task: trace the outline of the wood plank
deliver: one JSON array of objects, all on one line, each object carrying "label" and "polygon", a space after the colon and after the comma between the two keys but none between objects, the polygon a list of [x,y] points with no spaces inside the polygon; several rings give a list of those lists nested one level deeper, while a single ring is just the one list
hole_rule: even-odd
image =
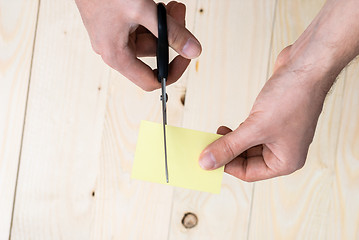
[{"label": "wood plank", "polygon": [[[213,195],[131,180],[130,175],[140,119],[161,121],[159,92],[145,93],[114,71],[109,72],[111,81],[106,110],[105,103],[107,88],[108,72],[101,59],[93,54],[75,6],[72,2],[42,1],[28,107],[12,238],[57,239],[236,239],[248,238],[246,229],[250,228],[249,238],[347,238],[352,239],[358,236],[357,222],[358,218],[357,172],[358,112],[352,110],[358,107],[357,65],[353,64],[346,75],[347,81],[339,81],[327,100],[309,156],[307,166],[301,171],[291,176],[256,184],[252,220],[248,226],[252,196],[252,186],[226,175],[221,195]],[[190,27],[203,42],[204,52],[199,61],[192,64],[189,72],[176,84],[169,88],[169,124],[213,132],[221,123],[235,128],[247,115],[256,95],[265,81],[274,7],[274,1],[244,2],[229,0],[225,3],[201,0],[197,1],[188,1]],[[311,20],[323,1],[279,1],[277,21],[283,24],[283,28],[276,25],[271,58],[274,59],[280,49],[294,40]],[[184,229],[181,222],[184,213],[189,211],[197,214],[199,221],[197,226],[191,229]],[[186,106],[182,106],[180,99],[186,91]]]},{"label": "wood plank", "polygon": [[[291,175],[257,183],[255,185],[252,218],[249,236],[254,239],[327,239],[339,239],[330,233],[334,230],[339,227],[332,225],[334,214],[333,210],[335,193],[333,186],[335,179],[335,161],[341,161],[337,157],[338,134],[341,125],[340,118],[343,100],[344,75],[343,73],[327,98],[319,120],[315,136],[309,152],[305,167]],[[301,0],[291,1],[279,0],[277,7],[276,18],[273,36],[273,44],[271,66],[274,65],[275,58],[284,47],[294,42],[309,24],[325,2],[321,0],[315,1],[305,1]]]},{"label": "wood plank", "polygon": [[[199,37],[203,45],[203,52],[196,64],[190,70],[188,82],[183,127],[211,132],[215,132],[220,125],[227,125],[232,128],[236,128],[247,116],[255,99],[266,79],[267,67],[270,51],[271,32],[274,15],[275,1],[242,1],[234,0],[222,1],[200,0],[197,9],[197,14],[194,34]],[[222,187],[221,194],[215,195],[182,189],[175,189],[174,197],[170,239],[246,239],[252,198],[252,184],[246,183],[225,174]],[[198,218],[198,225],[190,229],[185,229],[181,222],[185,212],[193,212]]]},{"label": "wood plank", "polygon": [[[92,239],[145,239],[149,236],[154,239],[166,239],[167,235],[172,195],[172,188],[167,186],[139,181],[130,178],[140,122],[143,119],[157,122],[161,122],[161,111],[159,97],[159,91],[155,91],[147,94],[116,72],[112,72],[110,88],[107,105],[105,123],[99,167],[99,176],[96,183],[96,193],[95,212],[93,224]],[[169,93],[171,103],[172,95]]]},{"label": "wood plank", "polygon": [[32,71],[24,136],[12,232],[12,239],[90,239],[90,232],[96,199],[92,193],[96,185],[98,175],[99,157],[105,109],[109,71],[100,57],[93,53],[89,40],[74,1],[44,0],[41,4]]},{"label": "wood plank", "polygon": [[334,164],[334,169],[336,177],[333,184],[334,190],[333,210],[330,227],[332,239],[359,239],[359,193],[358,189],[359,183],[359,90],[359,59],[357,58],[347,69],[343,97],[343,101],[341,105],[342,111],[339,130],[339,138],[336,150],[336,158]]},{"label": "wood plank", "polygon": [[14,1],[0,1],[0,101],[0,190],[1,194],[0,201],[0,239],[7,239],[9,234],[13,204],[20,150],[24,118],[32,55],[38,7],[38,1],[12,0]]},{"label": "wood plank", "polygon": [[[162,185],[135,180],[130,178],[136,145],[139,127],[141,120],[147,120],[162,123],[162,113],[160,101],[160,89],[149,93],[143,91],[113,70],[111,74],[103,137],[102,141],[101,158],[99,162],[99,174],[96,184],[96,203],[91,233],[92,239],[154,239],[159,240],[168,238],[168,233],[172,207],[173,187]],[[167,104],[168,124],[181,127],[184,108],[181,99],[185,91],[187,72],[179,81],[167,88],[169,99]],[[186,0],[187,10],[187,16],[186,21],[189,29],[193,28],[196,1]],[[155,68],[155,58],[150,58],[142,59],[151,66]]]}]

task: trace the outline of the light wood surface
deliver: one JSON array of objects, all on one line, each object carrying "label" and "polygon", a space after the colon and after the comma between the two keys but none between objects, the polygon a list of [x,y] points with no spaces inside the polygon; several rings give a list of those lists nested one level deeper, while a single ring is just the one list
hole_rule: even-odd
[{"label": "light wood surface", "polygon": [[[93,51],[74,1],[49,0],[11,1],[0,0],[0,225],[0,239],[167,239],[359,239],[359,78],[359,61],[354,61],[341,75],[327,98],[308,157],[305,167],[292,175],[256,183],[246,183],[225,174],[221,194],[215,195],[134,180],[130,178],[140,120],[161,122],[162,116],[158,90],[150,93],[144,92],[115,71],[108,68]],[[215,133],[220,124],[236,128],[247,116],[258,93],[271,73],[275,59],[281,49],[295,41],[324,4],[324,0],[217,0],[184,0],[187,7],[187,26],[199,39],[204,47],[201,57],[193,61],[181,79],[168,88],[168,123],[173,125]],[[193,228],[185,228],[182,223],[184,215],[189,212],[195,214],[198,219]],[[155,67],[154,58],[143,60]],[[186,225],[192,225],[196,219],[192,217]]]},{"label": "light wood surface", "polygon": [[26,103],[32,57],[38,7],[38,1],[15,0],[11,1],[3,0],[0,3],[0,239],[6,239],[9,235],[16,182],[17,170],[18,168]]},{"label": "light wood surface", "polygon": [[12,239],[90,239],[90,232],[94,210],[94,200],[92,192],[96,184],[102,133],[104,118],[109,74],[109,70],[103,63],[101,59],[93,53],[74,1],[64,1],[42,0],[40,7],[35,48],[24,133],[22,152],[12,229],[11,235]]},{"label": "light wood surface", "polygon": [[334,179],[333,184],[332,202],[330,229],[333,239],[359,239],[359,193],[358,189],[359,183],[359,98],[359,60],[358,58],[350,64],[345,73],[344,90],[342,96],[342,104],[337,108],[341,109],[340,120],[337,145],[335,149],[335,158],[333,164],[333,174]]}]

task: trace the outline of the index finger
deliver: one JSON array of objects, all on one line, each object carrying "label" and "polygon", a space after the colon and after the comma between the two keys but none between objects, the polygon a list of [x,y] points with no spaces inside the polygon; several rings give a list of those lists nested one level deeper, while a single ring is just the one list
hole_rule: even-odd
[{"label": "index finger", "polygon": [[129,46],[125,46],[124,48],[119,50],[114,53],[107,56],[102,56],[103,60],[111,67],[118,71],[125,77],[141,88],[146,91],[152,91],[156,89],[160,88],[160,84],[157,79],[155,72],[147,65],[139,59],[136,56],[133,50],[131,50]]}]

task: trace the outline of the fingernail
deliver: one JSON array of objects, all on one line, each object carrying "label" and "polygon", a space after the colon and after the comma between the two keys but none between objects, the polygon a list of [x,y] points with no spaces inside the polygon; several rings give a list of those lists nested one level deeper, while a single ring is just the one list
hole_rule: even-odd
[{"label": "fingernail", "polygon": [[206,170],[209,170],[214,168],[216,162],[214,157],[212,153],[208,151],[203,154],[200,159],[199,162],[200,167]]},{"label": "fingernail", "polygon": [[199,56],[201,51],[201,49],[200,45],[197,41],[192,38],[189,38],[183,48],[182,51],[185,56],[185,57],[190,58],[194,58]]}]

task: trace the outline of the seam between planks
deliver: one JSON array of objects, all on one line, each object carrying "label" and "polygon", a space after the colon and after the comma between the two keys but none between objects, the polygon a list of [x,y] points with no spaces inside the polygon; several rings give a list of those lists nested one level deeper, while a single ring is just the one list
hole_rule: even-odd
[{"label": "seam between planks", "polygon": [[[273,13],[272,27],[271,32],[271,36],[269,46],[269,50],[267,66],[266,80],[269,78],[271,57],[272,57],[273,40],[274,36],[274,29],[275,27],[278,2],[278,0],[275,0],[274,8]],[[247,235],[246,239],[249,240],[250,238],[250,233],[252,217],[254,201],[254,196],[256,183],[253,183],[252,190],[251,198],[250,203],[250,207],[248,219]]]},{"label": "seam between planks", "polygon": [[[168,231],[167,240],[170,240],[171,236],[171,229],[173,217],[172,218],[173,214],[174,200],[176,189],[173,189],[172,199],[171,201],[170,216],[168,228]],[[197,10],[199,6],[199,1],[201,0],[196,0],[195,10],[195,14],[194,16],[192,33],[194,34],[196,29],[196,25],[198,14]],[[187,92],[188,82],[188,81],[190,77],[190,72],[188,72],[186,82],[186,90]],[[183,111],[182,122],[182,128],[183,126],[185,111]],[[186,93],[184,101],[186,101]],[[189,69],[186,70],[189,71]]]},{"label": "seam between planks", "polygon": [[38,0],[37,14],[36,17],[35,29],[33,43],[32,48],[32,52],[30,64],[29,77],[28,85],[27,89],[25,105],[24,116],[22,131],[20,147],[19,152],[18,164],[17,169],[16,179],[14,191],[13,204],[11,216],[11,219],[9,231],[9,240],[11,240],[13,224],[15,207],[17,191],[18,181],[20,169],[20,165],[21,161],[23,144],[24,136],[27,111],[29,96],[30,87],[32,74],[33,61],[34,57],[34,53],[36,41],[38,24],[39,20],[39,16],[40,10],[41,0]]}]

